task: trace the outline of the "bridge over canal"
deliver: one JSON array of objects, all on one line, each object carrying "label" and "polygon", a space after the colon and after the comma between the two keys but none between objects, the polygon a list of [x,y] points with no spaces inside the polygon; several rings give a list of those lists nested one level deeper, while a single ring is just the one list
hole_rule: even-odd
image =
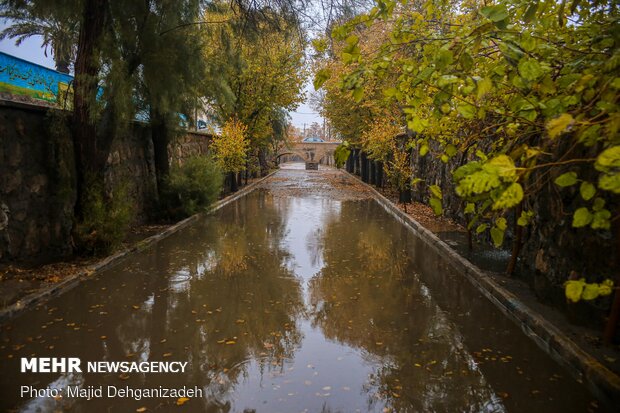
[{"label": "bridge over canal", "polygon": [[334,166],[335,165],[334,156],[334,151],[339,144],[339,142],[299,142],[289,144],[280,148],[276,156],[276,160],[278,163],[292,160],[296,157],[301,158],[306,164],[306,169],[318,169],[319,164]]}]

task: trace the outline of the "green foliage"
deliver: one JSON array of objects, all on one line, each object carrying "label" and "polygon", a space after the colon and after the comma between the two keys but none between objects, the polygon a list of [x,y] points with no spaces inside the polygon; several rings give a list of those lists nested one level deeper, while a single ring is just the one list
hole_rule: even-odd
[{"label": "green foliage", "polygon": [[69,67],[75,58],[79,28],[77,8],[71,1],[61,5],[50,2],[26,1],[15,2],[14,7],[10,1],[4,1],[0,3],[0,16],[11,23],[0,32],[0,40],[7,38],[14,38],[17,46],[29,37],[41,35],[45,56],[51,51],[51,55],[54,59],[57,71],[64,73],[69,73]]},{"label": "green foliage", "polygon": [[[498,222],[511,209],[529,202],[552,179],[560,187],[579,185],[580,203],[574,207],[574,225],[595,230],[609,230],[612,215],[603,202],[620,193],[620,116],[618,111],[620,52],[617,34],[620,29],[619,9],[613,0],[566,8],[564,2],[500,1],[482,4],[474,2],[459,4],[434,0],[425,2],[382,0],[379,7],[351,19],[333,30],[332,60],[319,66],[318,70],[329,68],[332,75],[323,85],[332,103],[324,106],[327,115],[345,125],[335,113],[346,110],[350,119],[367,128],[373,118],[382,118],[382,111],[399,108],[402,124],[418,134],[417,145],[421,156],[433,156],[446,164],[454,154],[466,149],[479,157],[454,171],[455,190],[471,207],[468,214],[471,226],[483,231],[490,229],[495,244],[502,240],[504,232]],[[532,220],[532,214],[518,216],[518,224],[524,226]],[[564,165],[571,165],[571,172],[560,174]],[[480,220],[492,221],[494,225],[480,224]],[[481,140],[492,144],[479,147]],[[569,17],[575,24],[565,24]]]},{"label": "green foliage", "polygon": [[[202,89],[213,110],[217,123],[222,124],[233,117],[246,125],[250,156],[256,156],[261,151],[272,150],[283,135],[277,131],[286,129],[289,111],[293,111],[303,99],[302,91],[306,76],[304,65],[305,40],[298,35],[301,31],[298,21],[287,12],[268,7],[262,1],[249,5],[237,3],[214,2],[202,18],[207,21],[219,21],[214,25],[204,25],[202,34],[204,45],[201,55],[207,60]],[[245,7],[259,8],[251,13]]]},{"label": "green foliage", "polygon": [[107,254],[118,248],[126,235],[134,216],[134,212],[131,202],[128,202],[128,194],[127,185],[121,185],[111,194],[106,194],[100,185],[93,183],[86,186],[86,192],[83,196],[83,217],[77,222],[74,231],[77,250],[87,254],[101,255]]},{"label": "green foliage", "polygon": [[345,140],[344,142],[337,146],[334,152],[334,158],[337,168],[342,168],[348,159],[351,153],[350,144]]},{"label": "green foliage", "polygon": [[565,293],[566,298],[571,302],[575,303],[581,300],[593,300],[601,296],[607,296],[611,294],[614,288],[613,280],[607,279],[600,283],[586,283],[584,278],[576,280],[569,280],[564,283]]},{"label": "green foliage", "polygon": [[176,165],[171,169],[166,188],[165,202],[172,218],[183,218],[201,212],[207,211],[212,203],[216,200],[221,192],[223,181],[223,176],[220,169],[215,161],[208,157],[204,156],[196,156],[188,159],[180,166]]},{"label": "green foliage", "polygon": [[442,215],[443,211],[442,203],[443,195],[442,191],[440,187],[436,185],[431,185],[429,188],[430,195],[429,203],[434,213],[438,216]]}]

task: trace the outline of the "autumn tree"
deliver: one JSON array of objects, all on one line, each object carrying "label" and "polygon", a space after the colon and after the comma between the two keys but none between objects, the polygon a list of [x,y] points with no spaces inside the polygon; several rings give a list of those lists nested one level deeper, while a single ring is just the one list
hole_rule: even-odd
[{"label": "autumn tree", "polygon": [[237,174],[246,167],[247,157],[249,142],[247,138],[247,132],[248,128],[241,121],[231,118],[224,124],[219,133],[213,135],[211,144],[211,148],[215,159],[219,165],[222,171],[230,174],[231,186],[232,191],[237,191]]},{"label": "autumn tree", "polygon": [[[617,221],[620,189],[620,150],[618,113],[620,50],[615,37],[620,25],[617,1],[575,1],[571,3],[551,1],[431,1],[427,2],[379,0],[372,9],[333,29],[330,42],[347,45],[335,53],[330,66],[317,68],[315,83],[335,90],[334,96],[347,91],[361,103],[369,96],[375,98],[380,84],[383,104],[395,104],[403,112],[403,122],[413,139],[403,149],[448,164],[458,155],[464,164],[452,171],[452,180],[441,183],[464,199],[463,208],[470,230],[488,234],[496,246],[502,246],[510,221],[515,222],[512,257],[508,272],[513,271],[522,241],[522,230],[538,220],[533,211],[541,190],[552,195],[570,217],[568,225],[580,231],[588,229],[606,239],[613,238],[612,223]],[[375,48],[365,50],[358,34],[360,27],[384,27],[382,40]],[[571,284],[570,300],[595,297],[592,291],[611,292],[608,288],[580,282]],[[441,212],[442,191],[433,186],[436,210]],[[413,180],[424,180],[413,171]],[[602,276],[586,274],[594,281]],[[331,109],[337,114],[339,104]]]},{"label": "autumn tree", "polygon": [[210,26],[205,34],[207,47],[204,52],[208,67],[206,74],[205,92],[210,98],[221,121],[234,117],[247,126],[247,135],[250,141],[252,156],[259,161],[263,173],[267,171],[266,156],[274,138],[282,138],[286,130],[287,116],[286,111],[295,109],[302,98],[301,91],[304,80],[304,42],[300,35],[299,22],[294,14],[267,8],[259,10],[251,16],[240,17],[237,7],[217,2],[205,15],[204,21],[227,21],[224,23]]}]

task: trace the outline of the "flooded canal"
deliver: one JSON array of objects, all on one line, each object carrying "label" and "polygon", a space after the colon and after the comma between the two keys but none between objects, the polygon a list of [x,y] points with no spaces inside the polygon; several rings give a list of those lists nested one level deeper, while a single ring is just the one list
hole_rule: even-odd
[{"label": "flooded canal", "polygon": [[[304,412],[579,412],[600,409],[593,396],[533,344],[520,330],[436,254],[387,213],[361,187],[334,171],[282,170],[255,191],[109,271],[84,282],[63,295],[2,323],[0,353],[2,364],[0,411],[49,411],[100,412],[111,411]],[[79,357],[84,365],[88,361],[187,361],[185,373],[20,373],[20,357]],[[19,397],[22,384],[40,388],[108,388],[199,388],[204,396],[187,401],[176,398],[123,398]]]}]

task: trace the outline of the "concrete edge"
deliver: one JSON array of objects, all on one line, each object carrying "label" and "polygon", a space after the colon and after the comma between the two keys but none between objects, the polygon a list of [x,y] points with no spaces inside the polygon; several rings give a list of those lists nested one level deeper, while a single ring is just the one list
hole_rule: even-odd
[{"label": "concrete edge", "polygon": [[612,409],[620,407],[620,377],[603,365],[595,358],[580,347],[569,337],[561,331],[557,327],[520,301],[516,296],[499,284],[483,271],[453,249],[432,232],[401,210],[372,186],[363,182],[356,176],[341,170],[349,178],[365,185],[370,191],[375,199],[383,208],[420,237],[423,241],[437,252],[442,255],[486,297],[519,326],[523,332],[535,342],[539,347],[570,372],[575,379],[583,381],[592,392]]},{"label": "concrete edge", "polygon": [[120,251],[97,262],[86,267],[81,271],[57,283],[25,296],[14,303],[0,309],[0,321],[13,317],[21,311],[50,298],[60,295],[97,273],[114,267],[122,262],[127,258],[135,253],[141,252],[151,247],[161,240],[171,235],[188,226],[202,217],[210,214],[230,203],[237,200],[253,191],[262,183],[273,175],[279,171],[275,170],[259,180],[248,185],[244,188],[235,193],[215,202],[208,212],[195,214],[167,228],[161,232],[139,241],[130,247]]}]

